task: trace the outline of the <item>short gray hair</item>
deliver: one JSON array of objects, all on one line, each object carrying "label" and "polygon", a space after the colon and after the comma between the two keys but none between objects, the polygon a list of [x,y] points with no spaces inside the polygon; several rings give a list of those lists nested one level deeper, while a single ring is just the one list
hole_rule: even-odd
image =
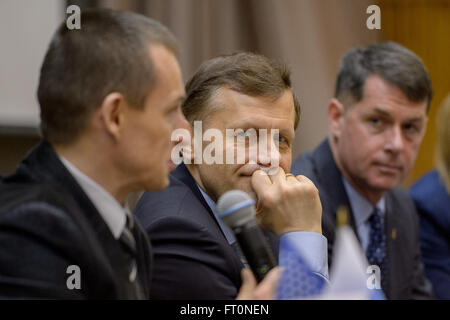
[{"label": "short gray hair", "polygon": [[341,59],[335,86],[335,97],[342,101],[358,102],[363,98],[365,81],[368,76],[373,75],[378,75],[393,86],[397,87],[407,96],[410,101],[416,102],[427,101],[427,112],[429,108],[433,93],[430,78],[423,63],[419,57],[411,51],[396,43],[392,42],[382,42],[384,43],[374,44],[368,46],[350,49]]}]

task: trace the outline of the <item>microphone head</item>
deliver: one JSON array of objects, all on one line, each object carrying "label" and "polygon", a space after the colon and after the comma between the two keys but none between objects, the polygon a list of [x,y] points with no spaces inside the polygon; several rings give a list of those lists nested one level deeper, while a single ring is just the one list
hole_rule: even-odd
[{"label": "microphone head", "polygon": [[217,206],[219,213],[220,217],[224,222],[225,224],[231,228],[241,227],[253,219],[254,219],[255,211],[254,201],[251,198],[246,192],[239,190],[230,190],[222,195],[219,199]]}]

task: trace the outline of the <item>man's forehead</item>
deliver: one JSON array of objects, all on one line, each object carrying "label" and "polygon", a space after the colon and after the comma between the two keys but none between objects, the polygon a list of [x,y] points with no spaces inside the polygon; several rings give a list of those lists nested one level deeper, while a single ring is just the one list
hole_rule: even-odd
[{"label": "man's forehead", "polygon": [[177,102],[185,96],[185,91],[182,79],[181,71],[178,60],[172,51],[171,51],[166,47],[160,44],[152,44],[149,48],[154,69],[155,74],[154,83],[155,89],[164,89],[165,100],[171,103]]},{"label": "man's forehead", "polygon": [[360,106],[357,109],[363,112],[371,112],[386,116],[422,117],[422,118],[426,117],[427,105],[427,101],[411,101],[402,90],[398,87],[389,83],[377,75],[367,77],[365,85],[362,99],[353,105]]},{"label": "man's forehead", "polygon": [[365,103],[361,103],[359,110],[364,114],[376,115],[387,118],[398,119],[404,121],[418,121],[423,120],[427,118],[426,109],[426,101],[419,103],[415,103],[411,102],[406,104],[402,103],[393,103],[391,102],[383,103],[383,101],[373,101]]},{"label": "man's forehead", "polygon": [[226,118],[222,118],[224,121],[235,124],[254,124],[255,127],[260,123],[270,128],[278,123],[286,127],[294,126],[295,118],[295,107],[293,101],[293,96],[290,90],[286,90],[280,97],[276,98],[261,96],[251,96],[226,88],[221,88],[214,93],[209,102],[210,111],[221,111],[219,117],[223,117],[223,114],[226,114]]},{"label": "man's forehead", "polygon": [[258,115],[254,115],[247,117],[233,120],[228,123],[227,128],[232,128],[230,129],[239,128],[246,129],[250,128],[261,129],[277,129],[285,133],[290,133],[288,134],[294,135],[295,130],[293,124],[292,119],[275,118],[270,116]]}]

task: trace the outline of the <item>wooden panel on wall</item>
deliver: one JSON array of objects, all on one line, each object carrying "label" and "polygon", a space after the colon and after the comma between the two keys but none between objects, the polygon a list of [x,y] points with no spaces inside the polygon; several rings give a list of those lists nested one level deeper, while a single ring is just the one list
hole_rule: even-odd
[{"label": "wooden panel on wall", "polygon": [[427,171],[435,167],[434,158],[436,135],[436,112],[441,102],[450,91],[450,0],[381,0],[379,4],[381,11],[382,31],[384,39],[395,41],[405,46],[420,56],[426,65],[430,75],[434,92],[434,96],[429,114],[428,127],[415,165],[405,182],[405,186],[409,186]]},{"label": "wooden panel on wall", "polygon": [[16,167],[22,159],[30,150],[34,146],[38,143],[40,139],[38,136],[28,135],[18,136],[20,135],[5,135],[0,133],[0,175],[6,175],[10,174],[14,172]]}]

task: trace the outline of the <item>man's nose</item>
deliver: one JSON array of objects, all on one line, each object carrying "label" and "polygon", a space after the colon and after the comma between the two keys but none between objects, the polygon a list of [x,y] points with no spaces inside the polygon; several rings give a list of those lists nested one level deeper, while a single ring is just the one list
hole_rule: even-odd
[{"label": "man's nose", "polygon": [[174,128],[172,129],[177,129],[181,128],[186,129],[189,131],[191,130],[191,125],[185,117],[182,112],[180,108],[177,113],[177,118],[174,124]]},{"label": "man's nose", "polygon": [[273,137],[269,137],[264,141],[259,141],[258,152],[258,164],[262,166],[278,167],[280,162],[280,154],[278,146],[273,140]]},{"label": "man's nose", "polygon": [[396,153],[400,152],[403,149],[404,145],[404,139],[401,127],[397,125],[396,125],[391,128],[389,136],[388,134],[387,136],[387,140],[385,145],[387,150]]}]

